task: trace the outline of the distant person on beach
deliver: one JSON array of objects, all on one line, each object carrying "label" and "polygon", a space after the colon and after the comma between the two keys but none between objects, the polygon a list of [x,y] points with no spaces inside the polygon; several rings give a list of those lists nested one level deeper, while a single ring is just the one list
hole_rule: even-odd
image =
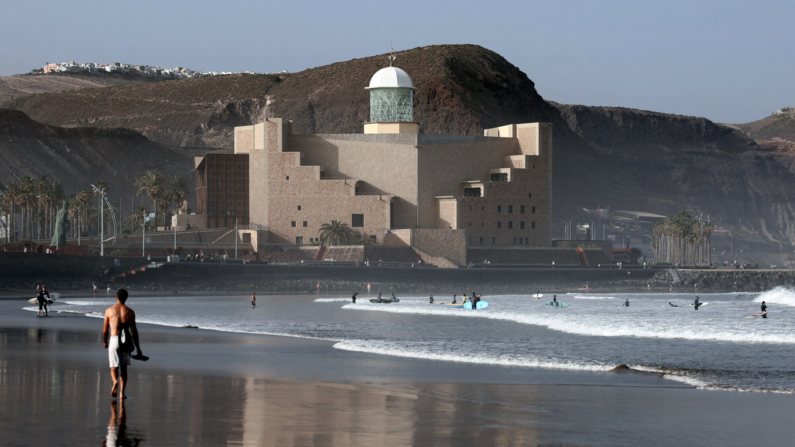
[{"label": "distant person on beach", "polygon": [[256,298],[255,293],[252,293],[251,300],[251,304],[253,309],[256,305]]},{"label": "distant person on beach", "polygon": [[694,310],[698,310],[698,309],[700,305],[699,300],[699,298],[698,295],[695,299],[694,304]]},{"label": "distant person on beach", "polygon": [[320,283],[318,282],[316,286],[316,294],[319,294],[320,288]]},{"label": "distant person on beach", "polygon": [[47,316],[46,311],[46,300],[44,296],[44,292],[40,286],[37,286],[37,296],[36,298],[39,309],[37,316],[41,317],[42,316]]},{"label": "distant person on beach", "polygon": [[110,297],[111,289],[110,283],[109,285],[108,283],[106,293],[106,297]]},{"label": "distant person on beach", "polygon": [[[767,312],[767,307],[765,301],[763,301],[761,305],[761,311],[763,312]],[[765,314],[761,316],[763,317],[761,318],[767,318],[766,314]]]},{"label": "distant person on beach", "polygon": [[357,297],[358,293],[359,292],[354,292],[352,296],[352,301],[355,305]]},{"label": "distant person on beach", "polygon": [[97,288],[96,284],[92,282],[92,290],[94,297],[96,297],[97,289]]},{"label": "distant person on beach", "polygon": [[[124,288],[117,291],[117,303],[106,310],[102,334],[104,346],[108,349],[110,367],[113,384],[111,396],[116,397],[118,392],[124,399],[127,379],[127,367],[130,363],[130,355],[133,350],[131,346],[128,353],[126,348],[131,340],[137,350],[137,356],[143,356],[140,346],[138,333],[135,321],[135,312],[124,304],[128,297],[128,293]],[[125,340],[121,339],[123,334]]]}]

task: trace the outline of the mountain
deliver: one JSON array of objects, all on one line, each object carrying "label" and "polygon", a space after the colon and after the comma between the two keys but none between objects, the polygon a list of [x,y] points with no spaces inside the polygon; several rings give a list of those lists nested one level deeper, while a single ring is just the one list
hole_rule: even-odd
[{"label": "mountain", "polygon": [[[699,118],[619,108],[563,105],[545,101],[526,74],[496,53],[475,45],[438,45],[398,52],[395,65],[405,70],[415,82],[414,115],[424,133],[482,135],[482,129],[510,123],[542,121],[554,124],[554,228],[562,227],[562,220],[588,219],[581,209],[603,206],[668,214],[684,209],[710,216],[713,222],[734,230],[736,238],[763,245],[782,239],[795,244],[795,213],[788,204],[795,198],[795,181],[787,155],[778,150],[766,150],[740,131]],[[370,114],[367,87],[370,77],[388,62],[384,55],[346,61],[285,75],[233,75],[32,95],[7,102],[6,107],[17,109],[46,124],[71,127],[129,128],[162,145],[212,149],[233,147],[232,127],[262,121],[267,115],[292,119],[295,133],[360,133]]]},{"label": "mountain", "polygon": [[795,107],[787,107],[779,110],[767,117],[753,122],[742,124],[730,125],[745,132],[752,138],[756,140],[767,140],[775,138],[779,138],[791,141],[795,141]]},{"label": "mountain", "polygon": [[154,143],[139,133],[128,129],[66,128],[42,124],[33,120],[22,112],[8,109],[0,109],[0,183],[4,186],[12,182],[18,182],[23,175],[34,177],[44,174],[52,181],[59,181],[67,194],[76,192],[82,188],[90,188],[90,184],[103,180],[110,184],[112,201],[123,198],[125,208],[129,207],[131,197],[136,194],[135,179],[148,170],[156,170],[168,177],[180,174],[193,182],[193,159],[180,150]]},{"label": "mountain", "polygon": [[98,88],[110,86],[123,85],[145,82],[152,82],[150,78],[119,73],[55,73],[53,74],[26,74],[0,77],[0,104],[13,99],[34,94],[68,91],[89,88]]}]

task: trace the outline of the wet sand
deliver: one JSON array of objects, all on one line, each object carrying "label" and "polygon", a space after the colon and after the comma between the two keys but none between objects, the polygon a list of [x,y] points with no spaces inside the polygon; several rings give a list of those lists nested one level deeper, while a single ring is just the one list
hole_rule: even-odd
[{"label": "wet sand", "polygon": [[272,446],[424,445],[445,446],[478,445],[791,445],[795,430],[790,423],[795,396],[698,390],[649,374],[572,372],[406,359],[333,349],[333,342],[141,325],[143,352],[153,358],[148,363],[134,362],[130,369],[130,383],[122,414],[120,401],[109,396],[111,381],[100,337],[101,320],[75,316],[36,317],[34,313],[19,310],[21,302],[0,304],[0,445],[102,445],[111,433],[119,445],[258,445]]}]

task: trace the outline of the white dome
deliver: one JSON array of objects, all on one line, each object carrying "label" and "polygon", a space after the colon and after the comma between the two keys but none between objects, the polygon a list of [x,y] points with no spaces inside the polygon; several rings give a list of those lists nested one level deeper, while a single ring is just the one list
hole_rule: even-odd
[{"label": "white dome", "polygon": [[375,73],[371,79],[368,89],[381,88],[407,88],[414,89],[412,80],[406,72],[399,68],[390,66],[382,69]]}]

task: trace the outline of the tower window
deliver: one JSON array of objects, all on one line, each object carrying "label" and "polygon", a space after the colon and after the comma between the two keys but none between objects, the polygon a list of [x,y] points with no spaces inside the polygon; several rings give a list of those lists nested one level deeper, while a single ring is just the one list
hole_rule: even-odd
[{"label": "tower window", "polygon": [[469,224],[470,228],[472,226],[472,222],[470,222]]},{"label": "tower window", "polygon": [[497,212],[501,212],[501,206],[498,205],[497,208]]},{"label": "tower window", "polygon": [[536,208],[537,207],[533,206],[531,208],[531,213],[535,213],[536,212]]},{"label": "tower window", "polygon": [[501,226],[501,222],[497,222],[497,228],[502,228]]},{"label": "tower window", "polygon": [[515,244],[517,243],[517,239],[515,236],[513,239],[513,242],[511,243]]},{"label": "tower window", "polygon": [[300,205],[298,205],[297,208],[298,211],[301,211],[302,210],[302,206]]},{"label": "tower window", "polygon": [[532,198],[532,193],[529,193],[528,196],[528,198]]},{"label": "tower window", "polygon": [[291,227],[296,227],[296,221],[292,221],[291,223]]},{"label": "tower window", "polygon": [[352,214],[352,220],[351,218],[352,223],[351,227],[364,227],[364,214]]},{"label": "tower window", "polygon": [[528,245],[529,243],[529,238],[525,238],[525,245]]},{"label": "tower window", "polygon": [[308,226],[308,222],[307,221],[303,221],[303,227],[307,227]]},{"label": "tower window", "polygon": [[507,222],[508,224],[508,229],[513,229],[513,221],[509,221]]},{"label": "tower window", "polygon": [[483,242],[483,237],[480,237],[479,240],[479,242],[482,246]]},{"label": "tower window", "polygon": [[525,207],[526,206],[522,205],[521,204],[519,212],[522,214],[526,213],[525,212]]},{"label": "tower window", "polygon": [[525,229],[525,223],[524,221],[520,221],[520,229]]},{"label": "tower window", "polygon": [[496,239],[497,238],[493,237],[491,239],[491,244],[495,244],[496,243]]},{"label": "tower window", "polygon": [[289,180],[289,176],[286,176],[286,180]]},{"label": "tower window", "polygon": [[534,222],[531,223],[531,228],[534,229],[536,228],[536,223]]},{"label": "tower window", "polygon": [[514,206],[510,205],[508,207],[508,213],[513,213],[513,207]]}]

